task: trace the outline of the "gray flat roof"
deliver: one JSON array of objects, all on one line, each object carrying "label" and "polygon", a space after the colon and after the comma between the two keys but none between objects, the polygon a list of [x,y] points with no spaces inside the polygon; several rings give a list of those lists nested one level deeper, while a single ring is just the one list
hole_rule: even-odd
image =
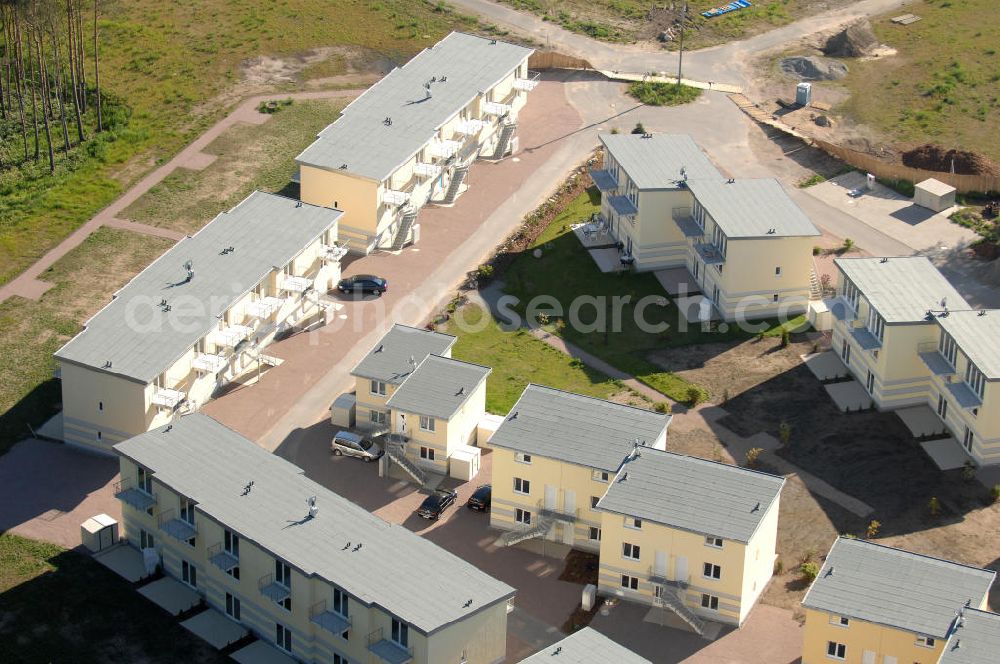
[{"label": "gray flat roof", "polygon": [[[403,66],[394,70],[343,109],[338,119],[319,133],[316,140],[296,158],[298,163],[331,170],[339,170],[377,181],[383,181],[432,139],[436,131],[480,94],[486,92],[514,71],[534,51],[521,46],[453,31],[437,44],[419,53]],[[430,98],[425,98],[425,85],[433,78]],[[383,122],[388,116],[392,124]]]},{"label": "gray flat roof", "polygon": [[649,664],[651,662],[589,627],[585,627],[544,649],[522,660],[521,664]]},{"label": "gray flat roof", "polygon": [[808,236],[819,236],[820,232],[796,203],[791,199],[776,179],[738,179],[731,182],[719,179],[690,179],[687,184],[695,197],[729,238]]},{"label": "gray flat roof", "polygon": [[[335,226],[343,212],[337,210],[305,204],[293,199],[257,191],[228,211],[220,214],[193,236],[182,239],[119,291],[111,302],[84,324],[86,328],[54,354],[57,358],[149,384],[219,324],[220,316],[273,269],[281,268],[329,229]],[[194,277],[187,282],[185,264],[191,260]],[[172,309],[165,313],[159,305],[164,299]],[[233,252],[221,252],[232,246]]]},{"label": "gray flat roof", "polygon": [[960,624],[954,631],[942,651],[938,664],[983,664],[994,661],[1000,656],[1000,614],[975,609],[966,609]]},{"label": "gray flat roof", "polygon": [[995,576],[995,572],[855,539],[841,537],[835,541],[817,577],[801,603],[805,607],[862,620],[941,639],[946,637],[956,613],[968,602],[977,607],[987,595]]},{"label": "gray flat roof", "polygon": [[427,355],[433,354],[440,355],[448,351],[455,343],[457,337],[428,330],[402,325],[397,323],[387,332],[352,371],[352,375],[393,384],[398,384],[404,381]]},{"label": "gray flat roof", "polygon": [[[514,589],[478,570],[472,565],[400,525],[391,524],[306,477],[302,469],[269,452],[203,414],[196,413],[175,420],[171,425],[148,432],[114,446],[119,453],[153,472],[154,479],[196,503],[197,511],[224,525],[309,576],[320,577],[367,604],[376,604],[426,634],[514,595]],[[307,501],[312,496],[317,496],[318,514],[309,520]],[[243,495],[246,484],[254,482],[251,492]]]},{"label": "gray flat roof", "polygon": [[888,323],[898,323],[928,321],[927,310],[943,310],[942,299],[949,309],[969,309],[969,305],[951,284],[925,256],[908,257],[838,258],[833,261]]},{"label": "gray flat roof", "polygon": [[665,433],[670,421],[670,416],[643,409],[534,384],[526,387],[506,418],[491,438],[490,445],[573,463],[582,466],[612,472],[617,471],[624,457],[633,448],[636,438],[650,446]]},{"label": "gray flat roof", "polygon": [[771,506],[779,497],[785,478],[739,467],[659,450],[639,448],[638,456],[625,462],[598,505],[600,509],[631,516],[685,530],[742,542],[748,542]]},{"label": "gray flat roof", "polygon": [[678,182],[684,179],[680,171],[684,169],[688,179],[701,178],[719,179],[723,177],[691,137],[685,134],[654,134],[648,137],[632,134],[601,134],[599,137],[606,148],[639,189],[665,189],[679,187]]},{"label": "gray flat roof", "polygon": [[492,373],[492,368],[435,355],[428,355],[387,402],[387,406],[395,409],[446,420],[451,418],[462,406],[476,389]]},{"label": "gray flat roof", "polygon": [[946,315],[938,315],[936,319],[943,329],[955,339],[957,345],[962,351],[989,380],[1000,379],[1000,310],[992,310],[974,311],[965,310],[961,311],[951,311]]}]

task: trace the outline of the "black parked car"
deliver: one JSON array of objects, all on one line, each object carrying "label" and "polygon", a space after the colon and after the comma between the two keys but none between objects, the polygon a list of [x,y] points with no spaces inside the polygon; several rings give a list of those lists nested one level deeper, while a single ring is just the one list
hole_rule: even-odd
[{"label": "black parked car", "polygon": [[377,276],[364,274],[345,278],[339,281],[337,286],[337,290],[342,293],[358,293],[362,294],[370,292],[380,296],[388,290],[388,284],[386,280]]},{"label": "black parked car", "polygon": [[446,508],[454,503],[457,497],[457,492],[452,490],[444,489],[437,489],[424,500],[417,511],[417,515],[423,518],[433,520],[437,520]]},{"label": "black parked car", "polygon": [[467,508],[479,511],[489,511],[491,506],[491,485],[488,484],[478,487],[469,499],[467,503]]}]

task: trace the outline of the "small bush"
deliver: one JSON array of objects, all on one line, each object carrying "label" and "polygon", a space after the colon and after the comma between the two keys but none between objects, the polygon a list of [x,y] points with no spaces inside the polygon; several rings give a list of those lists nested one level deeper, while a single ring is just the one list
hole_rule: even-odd
[{"label": "small bush", "polygon": [[727,403],[730,399],[730,393],[728,388],[725,388],[723,394],[723,403]]},{"label": "small bush", "polygon": [[476,271],[476,276],[479,281],[484,283],[489,281],[492,277],[494,273],[494,267],[490,264],[481,264]]},{"label": "small bush", "polygon": [[827,180],[825,177],[819,174],[815,174],[811,176],[802,180],[798,184],[798,188],[807,188],[821,183]]},{"label": "small bush", "polygon": [[774,574],[779,575],[783,573],[784,569],[784,565],[783,561],[779,558],[780,559],[776,559],[774,566]]},{"label": "small bush", "polygon": [[968,460],[966,460],[961,471],[961,476],[962,480],[968,483],[975,480],[977,470],[975,464]]},{"label": "small bush", "polygon": [[800,567],[800,572],[804,580],[810,583],[815,580],[819,573],[820,569],[819,565],[814,562],[805,562]]},{"label": "small bush", "polygon": [[993,503],[997,503],[1000,499],[1000,484],[998,484],[993,486],[990,490],[990,496]]},{"label": "small bush", "polygon": [[697,88],[675,83],[643,81],[632,83],[627,90],[629,94],[644,104],[654,106],[674,106],[693,102],[700,96],[702,91]]},{"label": "small bush", "polygon": [[877,536],[880,529],[881,525],[880,521],[876,520],[871,520],[866,529],[866,538],[869,539],[875,538]]},{"label": "small bush", "polygon": [[631,134],[638,135],[642,135],[647,133],[645,127],[641,122],[637,122],[634,128],[632,129]]},{"label": "small bush", "polygon": [[257,107],[257,111],[263,114],[272,114],[276,113],[285,107],[292,105],[293,101],[290,97],[283,100],[270,100],[261,102]]},{"label": "small bush", "polygon": [[704,392],[699,388],[695,386],[691,386],[687,389],[687,393],[688,402],[692,408],[700,404],[704,399]]},{"label": "small bush", "polygon": [[845,238],[842,245],[842,251],[845,253],[850,252],[855,246],[855,242],[850,238]]},{"label": "small bush", "polygon": [[659,413],[668,414],[670,413],[672,409],[671,404],[667,402],[662,401],[655,403],[654,410]]},{"label": "small bush", "polygon": [[932,517],[936,517],[940,515],[941,511],[941,507],[939,499],[936,496],[932,496],[928,502],[928,509],[929,513]]},{"label": "small bush", "polygon": [[783,420],[779,426],[778,432],[779,434],[779,439],[782,445],[788,445],[791,436],[792,428],[790,424]]},{"label": "small bush", "polygon": [[790,341],[790,333],[786,328],[782,328],[781,332],[780,343],[780,348],[788,348]]},{"label": "small bush", "polygon": [[821,255],[823,251],[822,247],[815,245],[812,249],[812,255],[815,256]]},{"label": "small bush", "polygon": [[760,455],[765,451],[761,448],[755,447],[747,451],[746,456],[746,462],[748,467],[755,468],[758,464]]}]

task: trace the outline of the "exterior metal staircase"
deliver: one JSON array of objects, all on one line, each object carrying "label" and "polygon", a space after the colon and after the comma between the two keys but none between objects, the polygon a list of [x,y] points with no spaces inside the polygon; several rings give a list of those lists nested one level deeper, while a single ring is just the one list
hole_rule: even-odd
[{"label": "exterior metal staircase", "polygon": [[387,446],[386,453],[390,460],[398,465],[419,484],[422,486],[426,485],[428,478],[426,473],[405,456],[405,452],[400,447],[391,444]]},{"label": "exterior metal staircase", "polygon": [[545,536],[550,530],[554,523],[554,519],[547,517],[539,517],[535,523],[526,528],[512,530],[504,532],[497,540],[498,544],[505,546],[511,546],[528,540]]},{"label": "exterior metal staircase", "polygon": [[665,585],[660,596],[653,599],[653,605],[673,612],[693,629],[697,634],[702,635],[704,631],[705,625],[704,621],[700,618],[684,604],[682,597],[685,586],[680,585],[670,586]]},{"label": "exterior metal staircase", "polygon": [[413,225],[418,215],[418,210],[409,206],[404,212],[398,229],[389,251],[400,251],[406,243]]},{"label": "exterior metal staircase", "polygon": [[494,152],[491,158],[493,160],[501,160],[505,155],[517,126],[517,122],[509,122],[504,124],[499,135]]},{"label": "exterior metal staircase", "polygon": [[447,205],[453,204],[455,200],[460,192],[460,188],[469,170],[469,166],[462,165],[455,168],[448,188],[440,204]]},{"label": "exterior metal staircase", "polygon": [[823,289],[815,269],[813,268],[810,273],[810,300],[818,300],[822,299],[823,293]]}]

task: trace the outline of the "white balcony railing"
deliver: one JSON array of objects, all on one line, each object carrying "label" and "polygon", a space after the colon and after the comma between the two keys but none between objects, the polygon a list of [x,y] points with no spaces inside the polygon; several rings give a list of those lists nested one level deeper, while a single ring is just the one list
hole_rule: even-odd
[{"label": "white balcony railing", "polygon": [[160,387],[156,387],[152,399],[152,403],[157,406],[168,408],[175,408],[185,399],[186,395],[183,391]]},{"label": "white balcony railing", "polygon": [[500,117],[509,114],[511,110],[511,105],[495,102],[485,102],[483,105],[483,112],[488,115],[496,116]]},{"label": "white balcony railing", "polygon": [[521,91],[529,92],[535,89],[540,81],[528,79],[516,79],[513,84],[514,89]]},{"label": "white balcony railing", "polygon": [[383,203],[395,205],[403,205],[409,201],[410,195],[408,192],[388,189],[383,192],[382,199]]},{"label": "white balcony railing", "polygon": [[419,162],[414,165],[414,172],[418,177],[433,178],[440,174],[441,168],[435,164],[429,163]]},{"label": "white balcony railing", "polygon": [[255,318],[265,319],[281,308],[285,301],[283,298],[273,297],[268,296],[256,301],[249,303],[246,308],[247,314]]},{"label": "white balcony railing", "polygon": [[282,282],[281,288],[282,290],[294,293],[302,293],[311,288],[313,284],[313,280],[304,276],[286,276]]},{"label": "white balcony railing", "polygon": [[347,247],[334,245],[332,246],[324,246],[322,259],[327,262],[340,262],[349,251]]},{"label": "white balcony railing", "polygon": [[461,147],[461,143],[453,140],[437,140],[431,142],[427,148],[428,152],[433,156],[447,158],[457,154]]},{"label": "white balcony railing", "polygon": [[468,119],[460,122],[455,129],[456,133],[467,135],[473,135],[479,133],[484,128],[486,124],[484,121],[476,119]]},{"label": "white balcony railing", "polygon": [[192,367],[198,371],[214,374],[223,370],[229,362],[225,356],[206,353],[198,353],[192,362]]},{"label": "white balcony railing", "polygon": [[244,325],[230,325],[221,330],[215,331],[214,336],[216,343],[229,347],[235,347],[241,342],[248,338],[253,332],[252,328]]}]

